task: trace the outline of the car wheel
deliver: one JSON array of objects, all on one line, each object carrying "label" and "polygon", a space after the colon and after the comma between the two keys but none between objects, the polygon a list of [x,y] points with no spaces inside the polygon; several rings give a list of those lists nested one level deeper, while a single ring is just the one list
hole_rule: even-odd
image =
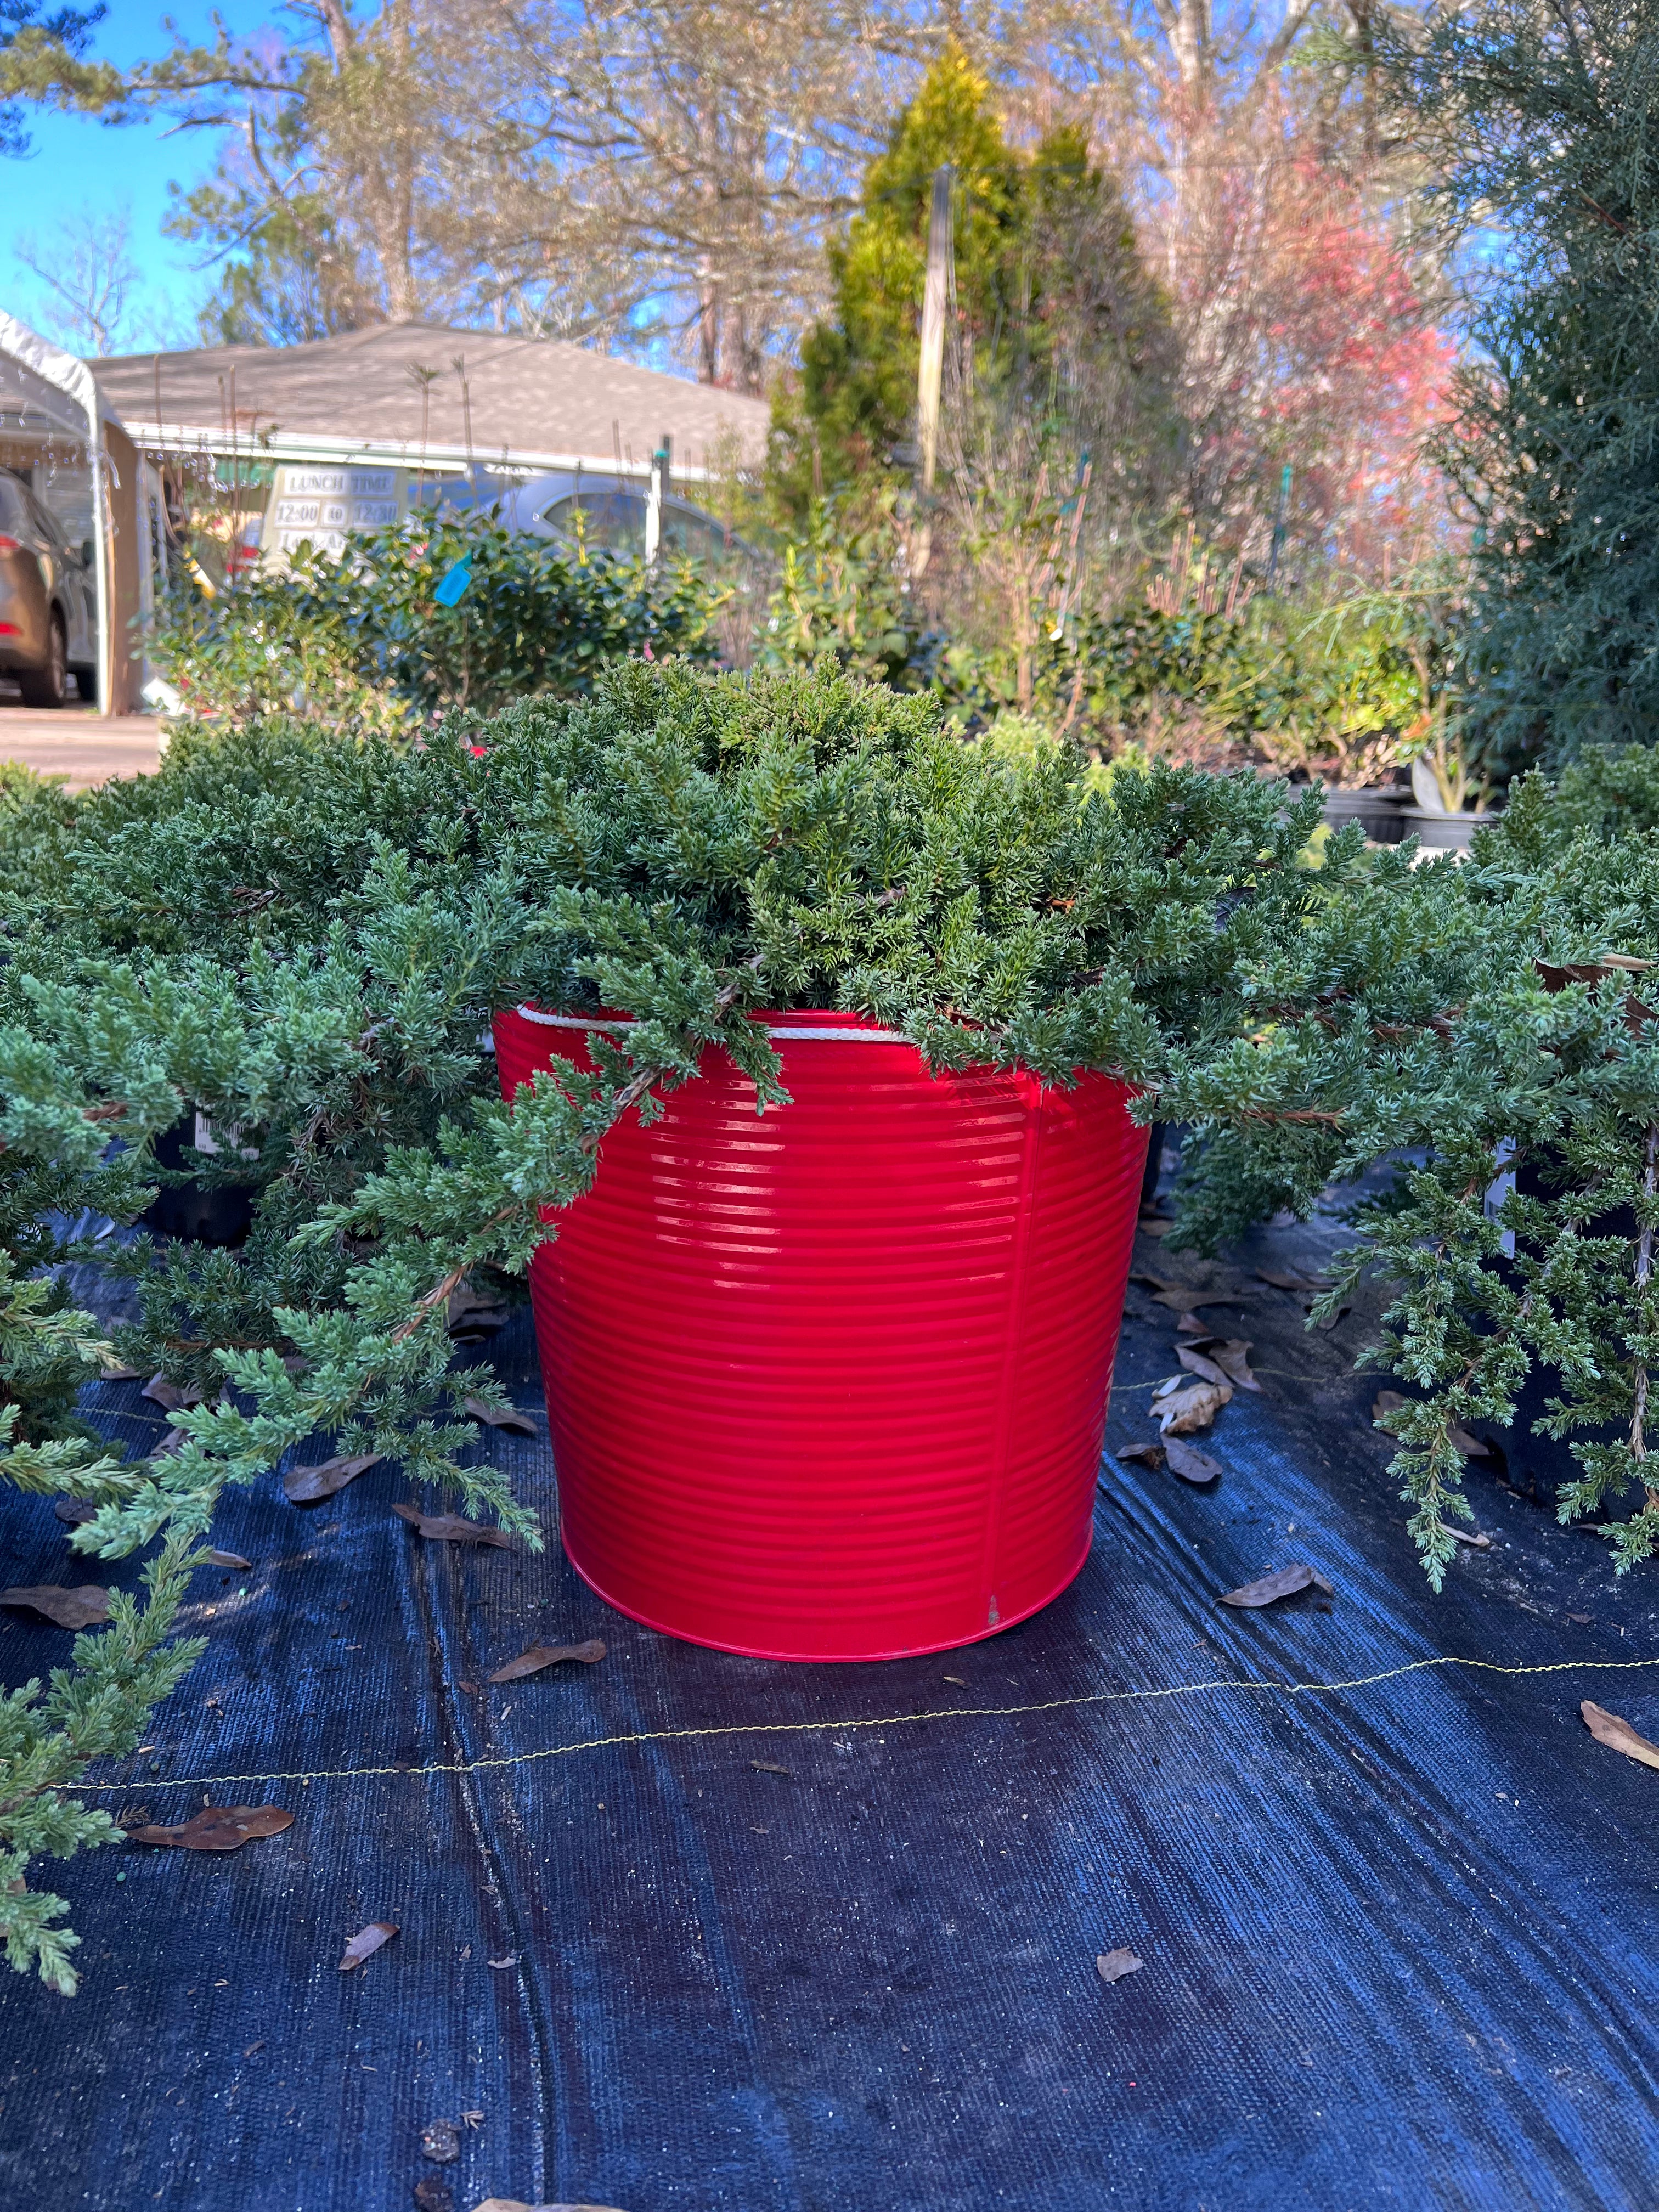
[{"label": "car wheel", "polygon": [[64,704],[67,677],[66,641],[61,617],[54,612],[50,623],[47,656],[41,669],[18,672],[18,680],[24,704],[33,708],[58,708]]},{"label": "car wheel", "polygon": [[85,704],[96,705],[98,697],[97,671],[91,664],[75,664],[70,670],[76,679],[80,699]]}]

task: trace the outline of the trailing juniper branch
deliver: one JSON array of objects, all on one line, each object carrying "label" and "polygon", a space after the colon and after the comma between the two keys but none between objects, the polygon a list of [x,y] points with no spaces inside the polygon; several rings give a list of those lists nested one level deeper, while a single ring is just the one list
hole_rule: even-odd
[{"label": "trailing juniper branch", "polygon": [[[1388,854],[1252,977],[1259,1026],[1166,1094],[1164,1111],[1204,1125],[1184,1176],[1176,1240],[1209,1247],[1281,1204],[1309,1210],[1322,1187],[1392,1154],[1400,1164],[1394,1191],[1357,1213],[1363,1240],[1340,1256],[1325,1312],[1370,1267],[1391,1286],[1380,1340],[1362,1358],[1382,1358],[1417,1395],[1386,1422],[1402,1446],[1394,1462],[1431,1580],[1437,1584],[1455,1547],[1447,1523],[1470,1516],[1455,1432],[1481,1423],[1510,1424],[1529,1375],[1542,1373],[1551,1391],[1538,1431],[1570,1443],[1580,1472],[1559,1491],[1561,1520],[1607,1515],[1615,1499],[1634,1496],[1634,1511],[1600,1521],[1621,1571],[1659,1548],[1659,1485],[1650,1477],[1650,1382],[1659,1358],[1659,1301],[1652,1266],[1659,1109],[1659,806],[1640,807],[1643,776],[1618,755],[1576,769],[1561,800],[1536,776],[1516,788],[1502,829],[1478,834],[1472,860],[1413,870],[1408,854]],[[1332,1117],[1319,1123],[1295,1118],[1313,1105]]]}]

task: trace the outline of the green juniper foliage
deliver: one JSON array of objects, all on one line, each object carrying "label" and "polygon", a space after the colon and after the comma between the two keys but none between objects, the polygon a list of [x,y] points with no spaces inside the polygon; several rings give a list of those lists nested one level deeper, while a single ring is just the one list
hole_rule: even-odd
[{"label": "green juniper foliage", "polygon": [[[179,1247],[143,1273],[143,1321],[122,1351],[204,1385],[226,1376],[258,1407],[199,1407],[182,1419],[191,1441],[80,1540],[118,1552],[185,1516],[203,1529],[221,1481],[252,1479],[316,1426],[342,1431],[346,1448],[398,1450],[417,1478],[449,1478],[529,1534],[492,1468],[450,1466],[462,1437],[447,1407],[446,1299],[474,1269],[520,1271],[542,1231],[538,1212],[586,1188],[602,1131],[623,1107],[693,1076],[704,1045],[718,1040],[780,1103],[771,1054],[745,1012],[759,1005],[859,1006],[908,1028],[939,1066],[988,1058],[1060,1079],[1087,1064],[1154,1082],[1174,1056],[1211,1050],[1238,1016],[1233,973],[1297,923],[1316,882],[1297,863],[1314,802],[1289,814],[1269,787],[1163,770],[1117,778],[1109,803],[1086,787],[1087,763],[1055,746],[1020,763],[943,733],[932,702],[864,690],[829,673],[744,682],[631,664],[610,674],[590,705],[519,708],[490,726],[483,758],[453,731],[406,756],[376,740],[308,757],[274,734],[288,804],[238,800],[231,860],[202,867],[162,808],[140,825],[90,807],[52,843],[59,888],[47,930],[21,928],[15,968],[31,1030],[112,1038],[116,1054],[159,1054],[182,1097],[240,1141],[211,1165],[254,1192],[254,1230],[238,1254]],[[530,995],[560,1006],[614,1005],[637,1017],[629,1058],[608,1048],[597,1082],[566,1070],[505,1109],[481,1036],[490,1010]],[[132,915],[99,888],[114,867],[143,884],[160,951],[139,956]],[[20,910],[43,903],[35,878],[16,896]],[[156,782],[195,775],[189,751]]]},{"label": "green juniper foliage", "polygon": [[[108,1449],[75,1410],[80,1387],[97,1376],[109,1351],[91,1316],[70,1305],[59,1270],[96,1250],[69,1224],[98,1212],[128,1220],[147,1200],[137,1146],[110,1157],[112,1127],[139,1141],[176,1115],[179,1100],[156,1068],[125,1054],[114,1062],[95,1041],[79,1056],[60,1054],[56,1041],[14,1024],[0,1033],[0,1364],[5,1402],[0,1405],[0,1474],[23,1492],[64,1494],[100,1504],[131,1497],[143,1475]],[[62,1898],[25,1881],[31,1858],[66,1856],[119,1835],[108,1816],[64,1795],[93,1759],[130,1752],[138,1741],[151,1706],[171,1689],[204,1648],[200,1642],[166,1642],[196,1558],[190,1536],[172,1533],[143,1571],[149,1602],[113,1593],[106,1629],[76,1638],[71,1664],[0,1695],[0,1934],[9,1962],[68,1995],[76,1985],[70,1954],[79,1938],[58,1924],[68,1908]],[[113,1079],[120,1102],[97,1096]]]},{"label": "green juniper foliage", "polygon": [[[254,1225],[241,1250],[136,1247],[142,1318],[115,1338],[121,1355],[205,1392],[178,1420],[180,1449],[129,1466],[70,1436],[69,1382],[46,1324],[51,1288],[22,1279],[0,1316],[0,1354],[51,1410],[12,1456],[16,1478],[86,1495],[98,1510],[72,1536],[79,1551],[116,1559],[161,1540],[144,1614],[125,1605],[0,1747],[0,1815],[18,1852],[100,1840],[108,1824],[53,1794],[89,1754],[125,1747],[191,1651],[157,1648],[224,1485],[255,1481],[318,1430],[346,1451],[382,1450],[537,1546],[541,1531],[493,1466],[476,1462],[455,1392],[501,1400],[488,1370],[453,1376],[447,1316],[456,1290],[522,1273],[555,1209],[590,1186],[602,1134],[625,1111],[651,1115],[716,1046],[750,1074],[760,1106],[787,1111],[759,1007],[860,1008],[913,1035],[934,1066],[1024,1064],[1059,1082],[1091,1065],[1150,1087],[1223,1048],[1247,1012],[1237,979],[1300,931],[1358,848],[1353,838],[1315,876],[1299,863],[1317,805],[1256,781],[1157,769],[1097,788],[1085,757],[1054,744],[966,746],[940,727],[937,706],[821,672],[744,680],[632,661],[611,669],[586,702],[522,704],[486,727],[453,726],[414,750],[281,725],[214,739],[185,732],[155,779],[50,805],[26,793],[0,854],[0,1136],[15,1185],[8,1245],[17,1276],[52,1255],[35,1225],[43,1206],[131,1218],[145,1195],[149,1140],[183,1113],[199,1113],[231,1141],[193,1166],[248,1186]],[[635,1019],[626,1048],[599,1043],[595,1073],[562,1064],[503,1105],[485,1037],[490,1012],[527,998],[564,1009],[620,1008]],[[26,1896],[11,1906],[15,1954],[69,1987],[64,1945]]]},{"label": "green juniper foliage", "polygon": [[1535,775],[1516,786],[1502,826],[1477,833],[1472,860],[1412,869],[1407,851],[1387,851],[1251,977],[1259,1026],[1166,1094],[1163,1110],[1205,1125],[1184,1179],[1176,1241],[1209,1248],[1279,1205],[1308,1209],[1322,1188],[1391,1154],[1403,1162],[1391,1196],[1358,1211],[1362,1239],[1340,1259],[1328,1311],[1367,1267],[1379,1270],[1393,1291],[1377,1351],[1419,1395],[1386,1422],[1401,1441],[1394,1466],[1415,1510],[1411,1525],[1437,1586],[1455,1547],[1448,1520],[1470,1517],[1453,1428],[1510,1420],[1528,1376],[1540,1372],[1551,1391],[1540,1432],[1569,1440],[1580,1472],[1559,1493],[1561,1521],[1610,1514],[1616,1500],[1634,1498],[1634,1511],[1601,1521],[1622,1570],[1659,1548],[1659,1467],[1654,1461],[1653,1375],[1659,1354],[1659,980],[1645,971],[1659,959],[1659,829],[1599,836],[1602,823],[1653,812],[1644,763],[1628,755],[1585,762],[1559,799]]}]

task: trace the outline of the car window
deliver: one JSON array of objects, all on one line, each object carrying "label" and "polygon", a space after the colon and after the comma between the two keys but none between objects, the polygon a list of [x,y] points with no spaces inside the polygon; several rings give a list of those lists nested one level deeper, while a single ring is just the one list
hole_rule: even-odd
[{"label": "car window", "polygon": [[37,531],[52,545],[61,550],[68,551],[68,540],[63,526],[53,514],[29,493],[24,492],[24,497],[28,512]]},{"label": "car window", "polygon": [[637,556],[644,550],[646,500],[643,494],[621,491],[585,492],[559,496],[541,511],[539,520],[574,538],[576,532],[576,510],[580,508],[583,519],[583,536],[587,545]]},{"label": "car window", "polygon": [[0,531],[14,536],[27,532],[28,522],[22,487],[12,477],[0,474]]}]

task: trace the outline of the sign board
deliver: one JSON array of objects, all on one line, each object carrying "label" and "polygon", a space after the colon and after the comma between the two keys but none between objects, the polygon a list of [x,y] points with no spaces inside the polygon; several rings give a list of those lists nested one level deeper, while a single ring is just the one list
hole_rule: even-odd
[{"label": "sign board", "polygon": [[262,535],[262,552],[266,559],[283,559],[307,540],[316,549],[337,555],[344,550],[348,532],[375,528],[398,520],[407,510],[410,471],[402,469],[371,466],[283,464],[276,469]]}]

